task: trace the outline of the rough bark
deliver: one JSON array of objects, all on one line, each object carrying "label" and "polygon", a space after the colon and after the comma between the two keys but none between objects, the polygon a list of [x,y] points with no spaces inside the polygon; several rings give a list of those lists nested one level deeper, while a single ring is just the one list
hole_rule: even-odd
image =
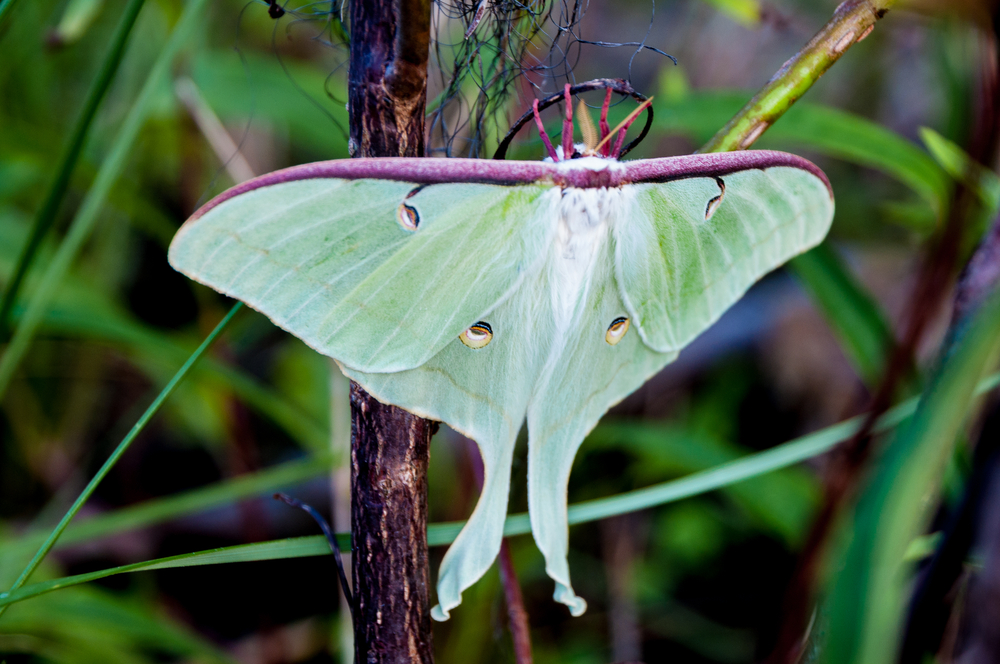
[{"label": "rough bark", "polygon": [[430,0],[366,0],[350,4],[352,33],[351,44],[351,65],[349,75],[350,147],[351,156],[368,157],[405,156],[415,157],[424,156],[424,119],[426,104],[426,80],[430,27]]},{"label": "rough bark", "polygon": [[429,440],[438,425],[377,401],[356,384],[351,384],[352,424],[352,520],[355,639],[355,662],[368,664],[412,662],[429,663],[433,661],[429,604],[428,552],[426,535],[427,515],[427,468],[429,460]]},{"label": "rough bark", "polygon": [[[427,528],[427,468],[429,460],[429,441],[438,425],[377,401],[355,383],[351,384],[352,430],[351,463],[355,660],[358,664],[432,662]],[[349,75],[350,153],[355,157],[423,156],[430,15],[430,0],[367,0],[350,3],[351,41],[351,63]]]}]

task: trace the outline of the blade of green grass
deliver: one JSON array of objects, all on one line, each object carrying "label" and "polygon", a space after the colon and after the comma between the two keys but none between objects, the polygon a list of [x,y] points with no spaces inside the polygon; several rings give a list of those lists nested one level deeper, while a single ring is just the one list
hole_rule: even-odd
[{"label": "blade of green grass", "polygon": [[[55,548],[59,548],[165,522],[173,519],[253,497],[269,494],[278,489],[295,485],[326,473],[332,466],[332,456],[326,455],[283,463],[263,470],[171,496],[155,499],[94,517],[67,527]],[[45,534],[41,532],[22,536],[4,547],[4,554],[21,555],[40,545],[45,540]]]},{"label": "blade of green grass", "polygon": [[[861,424],[861,417],[856,417],[788,442],[774,448],[679,479],[602,499],[580,502],[569,507],[569,524],[579,524],[648,508],[700,494],[795,464],[823,453],[850,437]],[[0,611],[5,606],[55,590],[123,573],[168,568],[301,557],[331,554],[324,536],[310,536],[229,547],[185,554],[36,583],[7,594],[0,594]],[[874,430],[881,431],[889,430],[909,418],[917,408],[918,398],[914,397],[899,404],[881,417]],[[428,528],[428,544],[433,547],[453,542],[465,521],[431,524]],[[530,522],[527,512],[508,516],[504,528],[505,537],[530,533]],[[1000,372],[979,382],[975,387],[974,397],[1000,386]],[[338,543],[343,548],[350,548],[350,536],[346,533],[338,533]]]},{"label": "blade of green grass", "polygon": [[0,399],[4,395],[20,362],[25,354],[55,292],[91,233],[108,194],[125,165],[130,151],[152,107],[152,102],[181,48],[203,19],[203,13],[207,0],[189,0],[170,37],[154,64],[144,85],[121,127],[114,142],[56,254],[41,280],[27,308],[19,326],[0,360]]},{"label": "blade of green grass", "polygon": [[929,128],[923,126],[920,130],[921,139],[935,160],[956,180],[964,183],[972,189],[986,206],[993,209],[1000,203],[1000,176],[972,159],[961,147]]},{"label": "blade of green grass", "polygon": [[[69,587],[123,573],[195,566],[304,557],[330,554],[330,547],[324,536],[319,535],[219,548],[192,554],[184,554],[82,574],[41,582],[5,593],[0,593],[0,611],[14,603],[59,589]],[[338,542],[343,539],[338,535]]]},{"label": "blade of green grass", "polygon": [[1000,289],[984,303],[957,347],[944,361],[929,389],[923,394],[913,418],[892,439],[854,513],[847,544],[828,586],[828,619],[821,659],[827,662],[894,662],[899,631],[906,608],[907,589],[913,566],[905,561],[907,548],[924,531],[937,501],[941,479],[957,438],[970,411],[979,378],[1000,359]]},{"label": "blade of green grass", "polygon": [[839,339],[843,349],[866,384],[872,387],[880,380],[886,356],[892,345],[892,334],[881,309],[851,274],[834,251],[825,243],[818,247],[793,259],[789,264],[790,269],[801,281]]},{"label": "blade of green grass", "polygon": [[[45,236],[51,228],[69,185],[71,175],[84,145],[91,124],[121,61],[130,33],[145,0],[129,0],[111,39],[111,45],[88,91],[82,108],[59,161],[55,176],[46,193],[43,203],[34,219],[28,239],[22,249],[13,275],[0,300],[0,333],[5,334],[10,314],[26,274],[30,267]],[[0,7],[0,21],[4,11]]]},{"label": "blade of green grass", "polygon": [[57,40],[58,44],[65,46],[74,42],[81,38],[89,28],[104,7],[104,0],[69,0],[57,25],[53,30],[51,38]]},{"label": "blade of green grass", "polygon": [[[10,590],[15,591],[22,586],[49,552],[69,524],[92,494],[98,485],[129,447],[134,440],[194,365],[242,307],[242,303],[238,302],[207,337],[195,352],[187,360],[144,413],[80,494],[15,582]],[[6,609],[0,604],[0,617]]]}]

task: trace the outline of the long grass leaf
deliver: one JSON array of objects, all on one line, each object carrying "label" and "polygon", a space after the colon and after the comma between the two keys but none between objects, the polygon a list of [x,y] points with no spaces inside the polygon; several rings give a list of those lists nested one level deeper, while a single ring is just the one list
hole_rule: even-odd
[{"label": "long grass leaf", "polygon": [[[152,526],[174,519],[249,498],[268,494],[282,488],[289,487],[324,474],[332,467],[332,457],[327,455],[284,463],[266,469],[174,495],[155,499],[90,518],[67,528],[55,548],[71,545],[121,533],[129,530]],[[25,553],[40,545],[45,539],[43,532],[33,535],[29,533],[5,546],[5,555],[16,555]]]},{"label": "long grass leaf", "polygon": [[45,581],[0,594],[0,611],[14,603],[60,589],[124,573],[183,567],[304,557],[330,554],[330,548],[324,536],[309,536],[227,547],[194,553],[183,554],[71,576]]},{"label": "long grass leaf", "polygon": [[924,532],[935,504],[948,459],[970,411],[979,378],[1000,359],[1000,289],[983,304],[956,348],[945,360],[928,390],[923,394],[912,421],[898,430],[885,452],[855,510],[848,543],[829,583],[828,624],[825,630],[821,660],[834,663],[895,661],[898,634],[906,604],[907,585],[913,568],[906,560],[907,547]]},{"label": "long grass leaf", "polygon": [[[242,307],[242,303],[237,302],[207,337],[195,352],[188,359],[143,414],[80,494],[12,586],[13,592],[22,586],[35,570],[52,548],[70,522],[90,497],[99,484],[129,447],[134,440],[194,365]],[[4,606],[0,605],[0,616],[5,610]]]},{"label": "long grass leaf", "polygon": [[[569,524],[579,524],[656,506],[700,494],[795,464],[823,453],[850,437],[860,425],[862,418],[856,417],[788,442],[771,449],[679,479],[606,498],[578,503],[569,507]],[[168,568],[301,557],[330,554],[329,546],[323,536],[310,536],[229,547],[185,554],[36,583],[7,594],[0,594],[0,608],[58,589],[123,573]],[[889,410],[877,423],[875,432],[885,431],[897,426],[911,416],[917,408],[918,398],[914,397]],[[428,544],[433,547],[451,543],[466,522],[461,521],[432,524],[428,527]],[[505,536],[525,534],[531,531],[527,512],[508,516],[504,528]],[[974,395],[979,395],[1000,386],[1000,372],[981,381],[975,387]],[[340,532],[337,536],[340,547],[350,547],[350,534]]]},{"label": "long grass leaf", "polygon": [[6,330],[10,314],[24,279],[37,253],[42,241],[54,223],[58,210],[68,188],[71,175],[78,160],[93,120],[120,63],[130,33],[145,0],[129,0],[111,39],[111,45],[87,93],[84,103],[59,161],[55,176],[47,191],[42,205],[35,217],[27,240],[19,256],[13,275],[0,300],[0,333]]},{"label": "long grass leaf", "polygon": [[41,280],[27,308],[19,326],[0,360],[0,399],[4,395],[57,289],[92,231],[109,192],[125,166],[130,151],[152,108],[152,102],[159,87],[163,82],[180,50],[203,19],[203,13],[207,0],[189,0],[170,37],[154,64],[144,85],[121,127],[114,142],[80,208],[74,218],[67,234]]}]

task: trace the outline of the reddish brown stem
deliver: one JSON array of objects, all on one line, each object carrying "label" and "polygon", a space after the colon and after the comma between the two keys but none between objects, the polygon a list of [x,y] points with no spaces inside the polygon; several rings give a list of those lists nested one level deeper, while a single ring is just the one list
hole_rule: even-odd
[{"label": "reddish brown stem", "polygon": [[508,542],[505,538],[501,547],[499,558],[501,579],[503,584],[506,602],[508,610],[509,625],[514,646],[515,660],[517,664],[532,664],[532,653],[528,615],[525,608],[521,590],[513,563]]}]

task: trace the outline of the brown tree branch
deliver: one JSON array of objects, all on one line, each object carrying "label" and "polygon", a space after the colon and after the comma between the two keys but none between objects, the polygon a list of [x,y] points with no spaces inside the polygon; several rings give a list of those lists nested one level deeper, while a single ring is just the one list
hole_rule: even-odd
[{"label": "brown tree branch", "polygon": [[[355,619],[355,661],[361,664],[417,662],[433,662],[429,596],[430,590],[427,539],[427,469],[429,461],[429,440],[438,426],[398,408],[380,403],[352,382],[351,508]],[[428,52],[430,35],[430,0],[366,0],[350,3],[351,34],[349,83],[350,153],[355,157],[424,156],[424,122]]]}]

